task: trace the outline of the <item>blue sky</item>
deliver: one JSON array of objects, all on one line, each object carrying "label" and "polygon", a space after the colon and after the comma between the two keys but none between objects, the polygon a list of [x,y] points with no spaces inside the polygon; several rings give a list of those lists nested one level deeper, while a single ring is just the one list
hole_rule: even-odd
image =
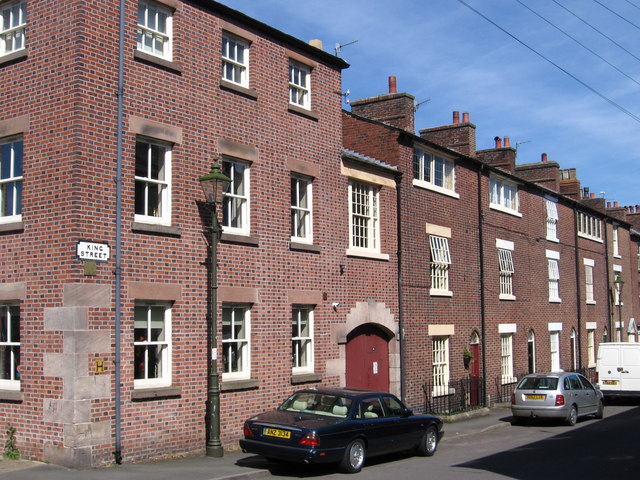
[{"label": "blue sky", "polygon": [[[396,75],[398,91],[412,94],[420,104],[416,114],[416,130],[451,123],[453,111],[469,112],[471,122],[477,126],[477,149],[493,148],[495,136],[510,137],[512,147],[518,145],[517,163],[539,162],[543,152],[563,168],[576,168],[583,187],[589,187],[592,193],[623,205],[640,205],[640,33],[640,0],[462,0],[337,0],[220,0],[225,4],[302,40],[322,39],[325,51],[335,53],[335,45],[357,42],[343,47],[339,55],[351,65],[343,74],[343,92],[350,91],[350,100],[388,93],[388,76]],[[465,3],[486,17],[489,21],[468,7]]]}]

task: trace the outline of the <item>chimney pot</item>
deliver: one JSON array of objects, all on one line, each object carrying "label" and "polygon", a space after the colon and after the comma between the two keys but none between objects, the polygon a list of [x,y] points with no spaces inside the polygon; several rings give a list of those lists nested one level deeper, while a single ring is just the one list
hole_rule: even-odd
[{"label": "chimney pot", "polygon": [[495,143],[495,148],[502,148],[502,141],[500,137],[496,136],[494,139]]},{"label": "chimney pot", "polygon": [[606,202],[606,208],[609,208],[607,209],[611,208],[611,202]]},{"label": "chimney pot", "polygon": [[590,193],[590,198],[592,199],[596,198],[595,196],[596,194],[594,193]]},{"label": "chimney pot", "polygon": [[453,114],[453,124],[457,124],[460,123],[460,112],[458,111],[454,111]]},{"label": "chimney pot", "polygon": [[469,123],[470,121],[469,113],[467,112],[463,112],[463,123]]},{"label": "chimney pot", "polygon": [[510,137],[504,137],[504,147],[506,148],[511,146],[510,143]]},{"label": "chimney pot", "polygon": [[389,76],[389,93],[397,93],[397,89],[396,76]]},{"label": "chimney pot", "polygon": [[542,153],[541,156],[541,162],[547,162],[548,159],[547,154],[548,153]]},{"label": "chimney pot", "polygon": [[613,204],[614,208],[616,208],[620,205],[618,205],[618,201],[614,201]]}]

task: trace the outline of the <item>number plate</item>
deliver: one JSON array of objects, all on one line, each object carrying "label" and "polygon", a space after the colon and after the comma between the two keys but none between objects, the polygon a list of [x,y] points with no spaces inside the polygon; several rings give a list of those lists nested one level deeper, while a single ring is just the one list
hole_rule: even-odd
[{"label": "number plate", "polygon": [[603,383],[603,385],[617,385],[618,383],[618,381],[616,380],[605,380],[601,383]]},{"label": "number plate", "polygon": [[535,394],[528,394],[524,397],[528,400],[543,400],[545,399],[545,395]]},{"label": "number plate", "polygon": [[289,439],[291,438],[291,432],[289,431],[272,428],[266,428],[262,431],[265,436],[269,436],[278,438]]}]

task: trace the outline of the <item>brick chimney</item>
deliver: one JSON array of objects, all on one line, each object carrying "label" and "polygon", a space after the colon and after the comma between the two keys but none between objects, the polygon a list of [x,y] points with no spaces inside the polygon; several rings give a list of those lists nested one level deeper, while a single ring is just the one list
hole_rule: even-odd
[{"label": "brick chimney", "polygon": [[406,93],[397,93],[397,85],[395,76],[389,76],[389,93],[387,94],[356,100],[351,102],[351,113],[368,119],[378,121],[408,131],[413,135],[415,131],[414,120],[415,106],[415,97]]},{"label": "brick chimney", "polygon": [[516,165],[515,169],[517,175],[526,180],[530,181],[559,193],[560,187],[560,167],[558,163],[553,161],[549,163],[547,153],[541,153],[541,162]]},{"label": "brick chimney", "polygon": [[560,188],[559,193],[567,196],[575,200],[582,200],[582,193],[580,181],[577,179],[575,167],[569,169],[564,169],[560,170]]},{"label": "brick chimney", "polygon": [[514,175],[515,171],[515,167],[516,149],[510,146],[510,141],[509,137],[505,137],[503,147],[503,142],[501,138],[496,136],[494,139],[495,147],[491,149],[480,150],[476,152],[476,157],[483,162],[503,170]]},{"label": "brick chimney", "polygon": [[453,111],[453,124],[419,130],[420,137],[459,152],[468,156],[475,156],[476,152],[476,139],[475,134],[476,126],[469,121],[469,113],[464,112],[462,122],[460,124],[460,116],[458,111]]}]

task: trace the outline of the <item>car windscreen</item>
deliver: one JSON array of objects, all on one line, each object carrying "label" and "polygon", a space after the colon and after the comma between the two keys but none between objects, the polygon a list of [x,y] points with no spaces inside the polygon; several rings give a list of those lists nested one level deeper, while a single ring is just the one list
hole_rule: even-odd
[{"label": "car windscreen", "polygon": [[352,403],[352,399],[335,395],[316,392],[302,391],[304,392],[297,392],[285,401],[279,408],[280,410],[293,411],[298,411],[306,413],[311,413],[342,418],[346,418]]},{"label": "car windscreen", "polygon": [[558,385],[558,377],[524,377],[520,382],[517,387],[517,389],[526,390],[556,390]]}]

